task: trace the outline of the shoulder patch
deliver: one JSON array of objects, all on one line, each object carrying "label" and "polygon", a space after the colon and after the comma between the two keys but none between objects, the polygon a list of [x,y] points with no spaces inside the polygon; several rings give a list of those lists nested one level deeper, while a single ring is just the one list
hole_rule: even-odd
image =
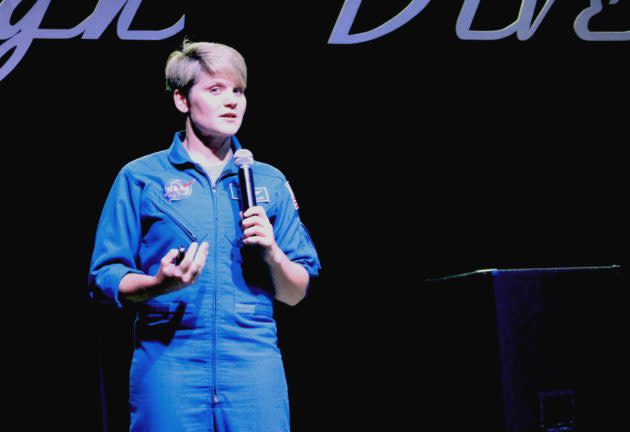
[{"label": "shoulder patch", "polygon": [[286,180],[285,185],[289,192],[293,202],[295,209],[298,210],[299,208],[299,206],[296,199],[291,187],[288,181],[287,182]]}]

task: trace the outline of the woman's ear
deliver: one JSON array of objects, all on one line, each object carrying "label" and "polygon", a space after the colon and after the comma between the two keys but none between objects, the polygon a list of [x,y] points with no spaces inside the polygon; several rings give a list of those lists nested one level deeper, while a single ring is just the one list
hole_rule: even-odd
[{"label": "woman's ear", "polygon": [[176,89],[173,93],[173,97],[174,103],[176,107],[179,111],[183,113],[187,113],[189,111],[188,100],[186,96],[178,89]]}]

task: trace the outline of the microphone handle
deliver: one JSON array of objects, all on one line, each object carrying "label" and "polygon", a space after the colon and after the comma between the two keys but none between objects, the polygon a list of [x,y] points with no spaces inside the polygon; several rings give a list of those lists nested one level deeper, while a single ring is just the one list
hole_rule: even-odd
[{"label": "microphone handle", "polygon": [[257,205],[256,200],[255,193],[255,189],[252,170],[249,165],[244,165],[239,168],[239,180],[241,203],[241,210],[244,212],[251,207]]}]

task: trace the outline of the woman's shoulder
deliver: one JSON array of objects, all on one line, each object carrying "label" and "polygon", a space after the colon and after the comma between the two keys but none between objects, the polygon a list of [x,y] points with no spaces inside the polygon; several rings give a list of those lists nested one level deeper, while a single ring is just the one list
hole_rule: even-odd
[{"label": "woman's shoulder", "polygon": [[147,173],[151,173],[165,168],[169,165],[168,156],[168,150],[162,150],[139,157],[129,162],[122,167],[121,172],[127,173],[133,175],[141,175]]},{"label": "woman's shoulder", "polygon": [[284,174],[277,168],[270,164],[262,162],[256,160],[253,166],[253,171],[256,176],[261,175],[270,177],[275,178],[281,181],[286,181]]}]

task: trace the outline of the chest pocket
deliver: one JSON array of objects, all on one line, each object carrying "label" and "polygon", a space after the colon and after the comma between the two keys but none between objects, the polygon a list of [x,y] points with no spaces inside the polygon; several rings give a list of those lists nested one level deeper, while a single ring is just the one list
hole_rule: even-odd
[{"label": "chest pocket", "polygon": [[148,235],[153,224],[158,223],[156,230],[162,239],[166,239],[174,237],[173,233],[167,231],[173,228],[181,234],[187,242],[199,241],[201,230],[190,220],[195,215],[188,215],[187,207],[182,201],[168,203],[165,198],[154,192],[147,195],[147,204],[143,212],[143,221],[146,226],[145,234]]}]

